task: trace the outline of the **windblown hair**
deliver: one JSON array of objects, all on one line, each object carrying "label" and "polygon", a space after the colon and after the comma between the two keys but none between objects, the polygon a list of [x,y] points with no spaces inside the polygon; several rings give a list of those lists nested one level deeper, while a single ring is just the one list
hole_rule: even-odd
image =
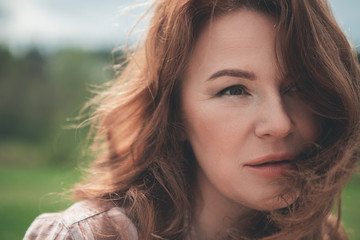
[{"label": "windblown hair", "polygon": [[130,55],[126,66],[107,90],[99,94],[92,102],[94,112],[90,119],[96,132],[95,144],[102,152],[90,169],[92,174],[74,189],[75,195],[78,199],[94,198],[114,201],[126,210],[139,231],[140,239],[184,239],[192,219],[194,194],[193,189],[196,164],[189,143],[183,140],[184,130],[180,116],[180,101],[181,81],[193,48],[204,25],[222,15],[244,8],[270,15],[277,20],[276,28],[278,32],[277,44],[279,65],[296,83],[301,90],[304,100],[321,121],[321,134],[315,145],[297,158],[298,171],[294,171],[287,181],[289,188],[298,189],[299,195],[296,201],[285,208],[259,214],[260,218],[255,228],[246,233],[237,233],[236,220],[226,233],[225,239],[328,239],[347,239],[339,233],[339,219],[332,224],[329,220],[329,216],[336,203],[340,204],[340,193],[356,167],[359,149],[360,91],[359,81],[360,71],[354,50],[337,24],[325,0],[155,0],[153,16],[143,46]]}]

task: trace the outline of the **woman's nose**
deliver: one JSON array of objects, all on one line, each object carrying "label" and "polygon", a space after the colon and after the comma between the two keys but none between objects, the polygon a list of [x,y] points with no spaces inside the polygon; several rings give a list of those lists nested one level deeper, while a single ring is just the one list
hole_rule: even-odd
[{"label": "woman's nose", "polygon": [[274,140],[287,137],[293,129],[293,123],[291,118],[285,106],[281,96],[277,96],[270,99],[265,100],[258,112],[258,117],[255,128],[255,133],[259,138],[270,139],[274,139]]}]

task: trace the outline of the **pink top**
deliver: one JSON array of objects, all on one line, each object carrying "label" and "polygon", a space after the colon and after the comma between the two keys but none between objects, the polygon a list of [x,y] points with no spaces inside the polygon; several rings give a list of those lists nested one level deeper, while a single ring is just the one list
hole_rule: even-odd
[{"label": "pink top", "polygon": [[[37,217],[26,232],[24,240],[96,240],[109,240],[113,239],[130,240],[138,240],[138,236],[136,228],[130,219],[127,217],[124,209],[117,206],[110,201],[104,201],[100,202],[93,200],[85,200],[76,203],[63,212],[55,213],[45,213]],[[191,240],[195,240],[194,232],[193,231],[184,239]]]},{"label": "pink top", "polygon": [[124,209],[116,206],[110,202],[103,202],[97,205],[95,201],[86,200],[84,201],[78,202],[63,212],[57,213],[46,213],[41,215],[36,218],[27,231],[23,240],[71,240],[83,240],[108,239],[137,240],[138,238],[137,231],[134,225],[126,215]]}]

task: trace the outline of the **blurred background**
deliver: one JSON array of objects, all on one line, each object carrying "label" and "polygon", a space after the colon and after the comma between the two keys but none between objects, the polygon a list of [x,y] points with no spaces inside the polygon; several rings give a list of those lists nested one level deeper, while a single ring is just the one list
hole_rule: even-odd
[{"label": "blurred background", "polygon": [[[111,49],[125,45],[127,41],[134,42],[143,34],[146,28],[146,20],[142,21],[134,30],[130,38],[129,33],[136,22],[149,6],[148,1],[124,0],[93,0],[83,1],[61,0],[0,0],[0,239],[22,239],[26,230],[35,217],[41,213],[61,210],[72,204],[64,192],[80,179],[81,171],[92,158],[87,149],[87,127],[73,129],[73,125],[79,123],[77,117],[82,106],[93,96],[90,90],[110,80],[113,75]],[[331,0],[330,2],[337,20],[356,47],[360,46],[360,0]],[[360,175],[355,175],[345,190],[343,196],[343,219],[351,239],[360,239]]]}]

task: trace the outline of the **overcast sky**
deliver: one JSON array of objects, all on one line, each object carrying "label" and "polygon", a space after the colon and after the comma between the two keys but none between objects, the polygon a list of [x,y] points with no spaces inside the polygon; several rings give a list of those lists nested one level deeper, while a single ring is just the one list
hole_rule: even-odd
[{"label": "overcast sky", "polygon": [[[21,47],[31,45],[42,46],[46,48],[56,48],[70,45],[87,49],[102,48],[112,48],[122,44],[126,41],[127,35],[133,25],[149,5],[149,1],[143,0],[66,0],[0,0],[0,44],[5,44],[10,46],[14,50]],[[356,45],[360,47],[360,0],[330,0],[335,15],[343,29]],[[142,26],[135,30],[135,35],[140,32],[144,25],[139,25]]]}]

